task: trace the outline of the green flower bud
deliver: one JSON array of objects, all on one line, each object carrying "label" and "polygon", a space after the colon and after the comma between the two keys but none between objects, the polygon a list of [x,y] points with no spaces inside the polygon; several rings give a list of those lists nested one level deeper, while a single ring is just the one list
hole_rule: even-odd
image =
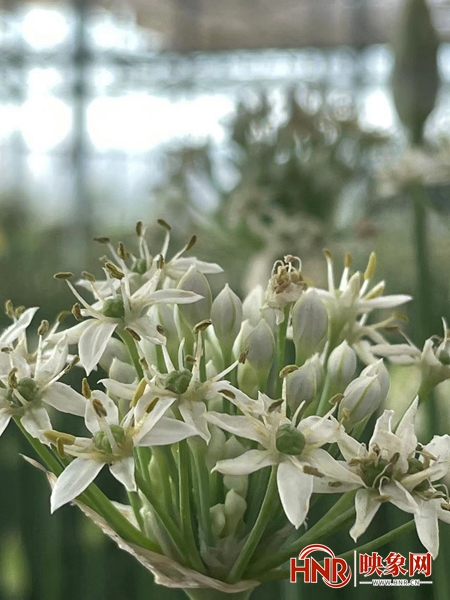
[{"label": "green flower bud", "polygon": [[426,0],[406,0],[403,12],[394,41],[395,63],[392,75],[392,86],[395,103],[400,119],[409,130],[413,144],[421,143],[425,121],[433,109],[436,100],[439,83],[439,78],[437,58],[439,43],[438,37],[431,18],[430,9]]},{"label": "green flower bud", "polygon": [[[112,450],[111,445],[105,432],[101,430],[97,432],[94,436],[94,443],[97,449],[104,453],[111,454]],[[113,436],[118,445],[122,445],[125,440],[125,432],[123,428],[117,425],[111,425],[110,428]]]},{"label": "green flower bud", "polygon": [[19,381],[17,386],[17,390],[26,401],[30,402],[34,400],[36,396],[38,391],[38,387],[34,380],[28,377],[24,377]]},{"label": "green flower bud", "polygon": [[339,419],[342,420],[346,428],[350,429],[374,413],[386,397],[389,389],[389,376],[387,371],[382,362],[381,360],[365,368],[359,377],[351,382],[344,391],[344,396],[342,400],[339,404]]},{"label": "green flower bud", "polygon": [[103,306],[102,311],[103,315],[107,317],[114,318],[123,318],[125,314],[124,304],[121,296],[116,296],[115,298],[111,298],[106,300]]},{"label": "green flower bud", "polygon": [[166,376],[164,384],[165,389],[173,392],[178,395],[185,393],[188,388],[190,382],[192,377],[192,373],[189,370],[185,369],[181,371],[173,371]]},{"label": "green flower bud", "polygon": [[302,454],[306,444],[306,440],[304,435],[290,423],[286,423],[278,428],[276,435],[276,447],[278,451],[284,454],[294,455],[297,456]]},{"label": "green flower bud", "polygon": [[287,402],[292,414],[296,411],[299,405],[303,402],[307,405],[311,403],[315,398],[318,390],[321,386],[323,381],[323,368],[319,360],[308,360],[302,367],[286,376],[286,394]]},{"label": "green flower bud", "polygon": [[338,393],[342,393],[352,380],[357,367],[357,359],[355,353],[346,340],[332,351],[328,360],[328,375],[330,383],[330,394],[334,395]]},{"label": "green flower bud", "polygon": [[296,363],[300,365],[319,349],[327,333],[328,327],[328,316],[327,311],[323,303],[318,294],[315,290],[310,290],[304,294],[295,304],[292,311],[293,340],[296,348]]},{"label": "green flower bud", "polygon": [[275,340],[272,332],[269,326],[265,320],[261,319],[258,325],[248,337],[246,341],[246,345],[249,349],[247,358],[247,362],[255,369],[259,377],[263,376],[267,379],[272,365],[275,349]]},{"label": "green flower bud", "polygon": [[207,279],[201,272],[192,266],[180,280],[178,286],[180,290],[191,291],[204,297],[199,301],[188,304],[179,304],[177,308],[183,320],[191,330],[202,321],[210,319],[212,302],[212,293]]},{"label": "green flower bud", "polygon": [[221,345],[226,349],[231,350],[233,344],[239,332],[241,326],[243,314],[243,310],[241,301],[237,295],[233,292],[227,284],[213,302],[211,312],[211,317],[216,335]]}]

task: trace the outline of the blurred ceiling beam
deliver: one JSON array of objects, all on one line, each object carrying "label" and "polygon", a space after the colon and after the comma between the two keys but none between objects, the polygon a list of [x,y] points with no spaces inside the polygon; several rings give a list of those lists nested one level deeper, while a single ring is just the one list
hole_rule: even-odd
[{"label": "blurred ceiling beam", "polygon": [[[275,48],[296,48],[308,46],[327,47],[342,45],[352,45],[361,48],[376,43],[385,43],[391,39],[398,10],[403,0],[280,0],[276,3],[272,0],[86,0],[91,6],[101,7],[118,13],[125,9],[134,11],[139,25],[159,33],[163,41],[164,49],[180,52]],[[435,21],[443,39],[450,40],[450,4],[441,0],[429,0],[434,8]],[[26,3],[19,0],[0,0],[0,7],[7,9]],[[52,7],[66,4],[55,0],[28,0],[29,3],[42,4]]]}]

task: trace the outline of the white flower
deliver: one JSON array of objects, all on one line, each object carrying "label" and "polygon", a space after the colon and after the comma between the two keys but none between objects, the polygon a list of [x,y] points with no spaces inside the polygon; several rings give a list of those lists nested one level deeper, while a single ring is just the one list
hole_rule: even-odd
[{"label": "white flower", "polygon": [[370,351],[370,345],[361,338],[366,337],[376,344],[384,344],[388,343],[378,330],[392,322],[392,318],[376,323],[367,325],[367,318],[374,309],[388,309],[397,307],[411,300],[411,296],[405,295],[392,295],[384,296],[385,282],[380,282],[369,290],[370,283],[374,274],[376,263],[375,253],[371,254],[368,265],[363,277],[358,271],[350,277],[351,258],[349,254],[346,255],[344,271],[338,288],[335,288],[332,256],[330,251],[325,252],[328,268],[328,291],[317,288],[317,292],[321,297],[327,309],[329,317],[329,343],[332,350],[346,339],[363,361],[369,363],[376,360]]},{"label": "white flower", "polygon": [[[94,391],[86,407],[85,420],[86,426],[94,438],[75,438],[64,446],[66,452],[76,457],[63,472],[58,479],[51,496],[51,508],[52,512],[80,495],[92,482],[107,463],[111,473],[128,491],[137,491],[134,474],[135,464],[132,450],[136,447],[145,446],[149,447],[176,443],[192,435],[197,435],[196,430],[183,422],[163,416],[173,403],[167,399],[155,401],[148,395],[144,394],[135,409],[131,409],[122,420],[119,420],[119,412],[115,403],[104,392]],[[46,432],[48,437],[58,439],[58,432]],[[63,433],[60,440],[64,443],[66,437]]]},{"label": "white flower", "polygon": [[[133,293],[131,293],[130,278],[111,263],[107,263],[104,269],[110,289],[102,293],[91,280],[90,283],[98,301],[90,306],[67,279],[67,283],[74,294],[84,308],[81,312],[83,316],[89,316],[93,318],[79,324],[67,332],[73,342],[74,335],[78,340],[80,360],[88,375],[94,369],[105,350],[109,341],[116,329],[130,330],[138,337],[144,338],[158,344],[163,342],[164,338],[157,330],[156,325],[146,312],[153,304],[164,303],[184,304],[198,301],[202,297],[192,292],[173,289],[163,289],[157,290],[162,270],[157,270],[151,279]],[[118,281],[120,289],[116,289]]]},{"label": "white flower", "polygon": [[[276,325],[281,324],[285,318],[284,312],[285,308],[295,303],[301,296],[306,287],[301,270],[301,263],[300,258],[288,255],[283,260],[276,261],[272,270],[272,275],[265,293],[263,309],[267,307],[275,310],[276,316]],[[297,263],[297,268],[293,265]]]},{"label": "white flower", "polygon": [[20,417],[21,423],[29,434],[42,440],[42,431],[51,429],[51,423],[46,409],[43,403],[53,407],[62,412],[82,416],[85,410],[85,399],[69,386],[58,381],[67,371],[66,365],[68,350],[67,341],[63,337],[48,356],[44,356],[42,336],[40,337],[36,360],[36,364],[30,365],[24,357],[12,350],[4,355],[4,360],[8,358],[9,366],[7,372],[3,371],[5,365],[3,361],[0,377],[3,386],[0,390],[0,436],[6,428],[10,420],[14,416]]},{"label": "white flower", "polygon": [[[178,368],[175,367],[165,346],[161,346],[165,362],[166,372],[162,374],[153,364],[144,370],[146,374],[148,389],[146,396],[148,403],[157,398],[164,399],[175,405],[184,421],[196,429],[197,433],[208,443],[211,436],[205,416],[207,411],[205,402],[217,398],[219,389],[226,389],[229,384],[225,381],[221,381],[228,373],[236,367],[237,361],[221,372],[205,381],[201,381],[200,374],[200,361],[203,352],[200,338],[196,348],[196,354],[192,371],[186,368],[184,353],[184,343],[180,345],[178,357]],[[101,381],[109,391],[126,400],[132,400],[137,390],[137,384],[121,384],[110,379],[105,379]]]},{"label": "white flower", "polygon": [[327,477],[329,483],[337,484],[339,488],[329,488],[333,491],[343,491],[360,486],[360,478],[320,447],[338,439],[343,429],[336,420],[328,415],[324,417],[311,416],[301,420],[295,427],[295,420],[289,420],[285,413],[285,402],[274,401],[260,393],[257,402],[236,389],[228,388],[223,395],[228,398],[243,412],[243,416],[234,416],[210,411],[206,416],[210,422],[235,435],[257,442],[264,449],[252,449],[233,459],[219,461],[214,469],[226,475],[246,475],[268,466],[278,465],[277,476],[277,484],[281,502],[288,519],[297,529],[304,521],[308,513],[310,498],[314,490],[315,478]]},{"label": "white flower", "polygon": [[394,433],[391,423],[393,411],[386,410],[377,421],[368,448],[348,435],[341,436],[337,441],[344,457],[364,482],[364,487],[357,492],[355,502],[357,515],[355,523],[349,533],[355,541],[365,532],[382,503],[388,501],[402,510],[413,514],[419,539],[435,559],[439,549],[438,526],[438,518],[450,523],[450,514],[445,494],[437,490],[433,483],[442,478],[449,470],[450,436],[435,437],[428,445],[421,447],[418,443],[415,431],[415,420],[418,404],[417,398],[405,414]]}]

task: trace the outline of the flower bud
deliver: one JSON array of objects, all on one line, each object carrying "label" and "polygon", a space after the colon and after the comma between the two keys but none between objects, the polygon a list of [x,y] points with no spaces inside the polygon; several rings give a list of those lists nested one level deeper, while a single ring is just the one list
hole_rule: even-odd
[{"label": "flower bud", "polygon": [[225,527],[226,523],[225,509],[224,504],[218,504],[210,508],[211,526],[213,534],[217,537],[221,537],[223,531]]},{"label": "flower bud", "polygon": [[308,358],[318,350],[326,335],[328,328],[328,315],[325,307],[318,294],[314,289],[304,294],[295,304],[292,311],[293,340],[296,348],[296,361],[300,366]]},{"label": "flower bud", "polygon": [[[223,480],[224,486],[229,490],[234,490],[244,498],[246,497],[248,486],[248,475],[224,475]],[[225,447],[227,459],[233,459],[243,454],[246,449],[243,444],[236,439],[233,435],[226,443]]]},{"label": "flower bud", "polygon": [[243,319],[248,320],[254,328],[259,322],[261,318],[261,310],[263,302],[264,296],[264,290],[262,286],[258,285],[247,295],[243,302],[242,309],[243,307]]},{"label": "flower bud", "polygon": [[298,456],[302,453],[306,444],[305,436],[296,428],[290,423],[286,423],[279,427],[276,434],[276,448],[280,453]]},{"label": "flower bud", "polygon": [[241,495],[232,489],[226,494],[225,501],[224,511],[226,519],[225,534],[230,535],[236,531],[239,523],[243,518],[247,508],[247,503]]},{"label": "flower bud", "polygon": [[329,357],[327,365],[330,385],[330,394],[332,395],[343,392],[352,380],[357,367],[357,358],[355,353],[346,340],[332,351]]},{"label": "flower bud", "polygon": [[272,332],[266,320],[262,319],[253,331],[247,338],[246,343],[248,350],[247,362],[255,369],[259,380],[267,381],[274,357],[275,347],[275,340]]},{"label": "flower bud", "polygon": [[371,364],[364,368],[360,375],[364,375],[371,376],[375,375],[378,377],[381,389],[382,397],[383,401],[386,398],[389,391],[390,383],[390,378],[389,373],[382,359],[381,359],[376,362]]},{"label": "flower bud", "polygon": [[440,345],[436,351],[434,351],[432,339],[428,339],[424,345],[421,357],[420,364],[422,380],[419,392],[419,397],[423,398],[440,383],[446,380],[450,379],[450,366],[447,361],[447,341]]},{"label": "flower bud", "polygon": [[321,386],[323,382],[323,368],[319,360],[312,359],[307,361],[304,365],[288,375],[286,379],[286,395],[287,403],[293,415],[303,401],[307,406],[315,399],[318,390]]},{"label": "flower bud", "polygon": [[227,284],[212,303],[211,316],[215,333],[221,345],[229,352],[239,332],[241,326],[243,315],[243,310],[241,301],[237,295],[233,292]]},{"label": "flower bud", "polygon": [[180,280],[178,285],[178,289],[195,292],[195,293],[204,297],[202,299],[192,303],[178,305],[179,312],[182,318],[191,330],[199,323],[210,318],[212,302],[212,296],[209,284],[205,276],[193,266],[192,266]]},{"label": "flower bud", "polygon": [[350,383],[344,391],[344,396],[339,405],[339,418],[344,424],[347,429],[350,429],[374,413],[386,397],[389,389],[389,376],[387,371],[382,362],[380,361],[366,367],[359,377]]}]

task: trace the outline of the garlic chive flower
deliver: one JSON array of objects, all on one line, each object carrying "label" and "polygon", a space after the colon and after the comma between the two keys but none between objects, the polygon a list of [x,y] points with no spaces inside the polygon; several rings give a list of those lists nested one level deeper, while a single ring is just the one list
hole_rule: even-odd
[{"label": "garlic chive flower", "polygon": [[415,433],[415,424],[418,402],[416,398],[394,431],[392,427],[393,410],[385,410],[375,424],[374,432],[367,448],[352,437],[343,434],[338,440],[338,445],[349,466],[362,480],[362,485],[355,497],[356,513],[356,521],[349,533],[355,541],[365,532],[383,502],[390,502],[401,510],[413,514],[419,539],[434,558],[439,551],[438,518],[450,524],[449,501],[445,487],[438,486],[435,482],[443,478],[449,471],[450,436],[435,436],[428,445],[420,446]]},{"label": "garlic chive flower", "polygon": [[[195,429],[188,425],[175,419],[164,416],[171,404],[168,400],[154,401],[145,394],[141,397],[139,407],[133,408],[120,421],[118,407],[107,395],[100,391],[94,391],[87,403],[85,415],[86,428],[93,434],[92,438],[76,438],[66,445],[61,437],[65,453],[76,457],[58,478],[51,497],[51,508],[52,512],[79,496],[94,480],[104,466],[108,464],[111,474],[129,491],[137,491],[134,473],[135,467],[133,452],[134,447],[168,445],[178,442],[197,433]],[[49,439],[58,438],[57,432],[46,432]]]},{"label": "garlic chive flower", "polygon": [[[260,448],[247,451],[237,458],[219,461],[214,469],[226,475],[247,475],[267,466],[277,465],[277,483],[280,499],[288,519],[297,529],[305,521],[309,508],[310,499],[314,490],[315,480],[325,476],[330,483],[339,485],[339,492],[358,487],[359,477],[333,458],[322,446],[338,440],[343,430],[342,426],[329,414],[323,417],[311,416],[297,422],[295,417],[291,420],[286,417],[286,401],[276,402],[264,394],[260,394],[257,401],[251,399],[237,389],[229,388],[223,392],[224,397],[237,406],[244,415],[234,416],[210,411],[207,415],[208,421],[230,433],[258,443]],[[329,490],[337,490],[330,485]]]},{"label": "garlic chive flower", "polygon": [[202,297],[190,291],[171,289],[157,289],[161,274],[161,269],[156,270],[153,276],[141,287],[131,294],[130,277],[111,263],[106,263],[104,270],[109,286],[106,295],[99,290],[93,281],[90,282],[97,301],[92,305],[88,304],[67,278],[66,282],[81,305],[81,315],[90,319],[74,327],[72,332],[68,331],[67,335],[75,334],[78,338],[79,352],[81,363],[88,374],[94,369],[104,352],[110,339],[116,330],[127,330],[133,333],[134,337],[145,338],[155,343],[161,343],[165,339],[158,331],[157,324],[148,316],[147,311],[151,306],[159,303],[176,304],[186,304],[199,301]]}]

